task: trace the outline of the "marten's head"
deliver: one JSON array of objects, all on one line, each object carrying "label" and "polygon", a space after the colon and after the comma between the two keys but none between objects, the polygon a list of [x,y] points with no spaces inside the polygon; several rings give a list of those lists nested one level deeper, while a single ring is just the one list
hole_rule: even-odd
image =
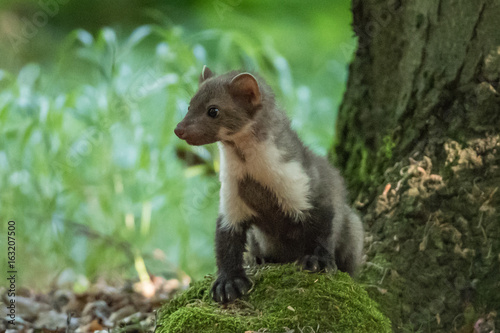
[{"label": "marten's head", "polygon": [[256,114],[262,107],[262,97],[258,82],[252,74],[234,71],[216,77],[208,67],[204,66],[199,81],[199,89],[191,100],[186,116],[177,126],[174,131],[177,136],[191,145],[202,145],[219,141],[230,140],[236,135],[243,131],[248,130]]}]

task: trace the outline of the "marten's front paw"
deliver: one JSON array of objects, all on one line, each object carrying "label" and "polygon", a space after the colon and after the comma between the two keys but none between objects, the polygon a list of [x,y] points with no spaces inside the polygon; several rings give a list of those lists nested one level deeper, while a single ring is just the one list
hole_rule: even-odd
[{"label": "marten's front paw", "polygon": [[214,283],[211,291],[212,297],[215,301],[223,304],[231,302],[243,295],[247,293],[251,287],[251,282],[244,273],[235,275],[230,276],[221,274]]},{"label": "marten's front paw", "polygon": [[322,271],[331,272],[335,272],[337,268],[335,263],[332,258],[313,255],[306,255],[299,261],[299,265],[301,266],[303,270],[307,270],[313,272],[318,272]]}]

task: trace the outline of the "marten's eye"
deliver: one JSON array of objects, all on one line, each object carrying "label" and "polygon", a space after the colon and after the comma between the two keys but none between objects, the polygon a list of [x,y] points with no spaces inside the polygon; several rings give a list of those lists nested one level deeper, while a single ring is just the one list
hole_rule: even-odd
[{"label": "marten's eye", "polygon": [[219,113],[219,109],[215,108],[216,107],[211,107],[208,111],[207,115],[213,118],[216,118],[217,117]]}]

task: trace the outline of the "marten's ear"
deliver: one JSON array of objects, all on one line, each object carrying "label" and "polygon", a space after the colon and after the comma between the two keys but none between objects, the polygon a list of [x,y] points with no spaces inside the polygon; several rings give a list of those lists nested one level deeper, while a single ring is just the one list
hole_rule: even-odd
[{"label": "marten's ear", "polygon": [[205,64],[200,75],[199,80],[199,84],[203,83],[206,80],[214,76],[214,74]]},{"label": "marten's ear", "polygon": [[254,106],[257,106],[261,104],[261,95],[259,87],[257,81],[253,75],[249,73],[242,73],[237,75],[231,80],[230,85],[230,91],[234,96],[238,96],[243,98],[246,102],[250,103]]}]

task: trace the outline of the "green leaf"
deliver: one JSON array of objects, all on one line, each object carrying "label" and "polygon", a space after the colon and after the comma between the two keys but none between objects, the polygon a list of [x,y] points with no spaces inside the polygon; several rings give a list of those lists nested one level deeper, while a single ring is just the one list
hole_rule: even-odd
[{"label": "green leaf", "polygon": [[18,82],[21,86],[25,86],[32,87],[38,78],[39,78],[41,70],[39,65],[37,64],[32,63],[23,67],[19,73],[18,78]]},{"label": "green leaf", "polygon": [[76,37],[77,41],[78,40],[84,45],[88,47],[90,47],[94,42],[93,36],[87,31],[83,29],[79,29],[75,31]]},{"label": "green leaf", "polygon": [[110,28],[103,28],[100,34],[100,38],[102,38],[108,45],[109,46],[115,47],[117,43],[117,38],[116,34],[114,30]]},{"label": "green leaf", "polygon": [[124,47],[125,48],[125,52],[130,51],[139,43],[146,37],[150,35],[153,31],[150,25],[144,25],[135,29],[127,40]]}]

